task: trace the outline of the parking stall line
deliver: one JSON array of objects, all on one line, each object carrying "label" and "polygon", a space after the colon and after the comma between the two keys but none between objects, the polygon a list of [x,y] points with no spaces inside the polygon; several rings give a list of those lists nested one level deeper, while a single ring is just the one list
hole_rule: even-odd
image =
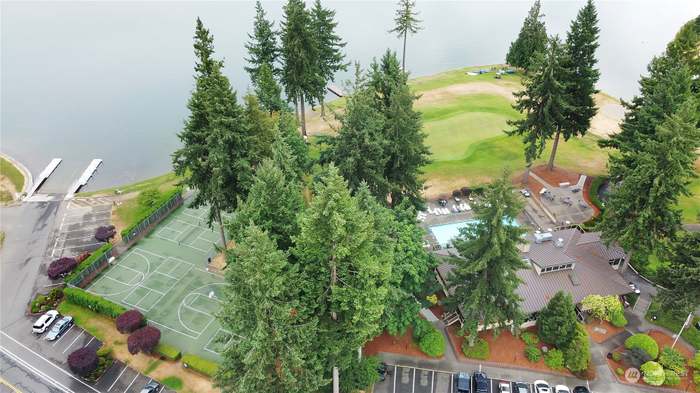
[{"label": "parking stall line", "polygon": [[431,375],[431,391],[430,389],[431,393],[435,392],[434,391],[434,385],[435,371],[433,371]]},{"label": "parking stall line", "polygon": [[113,382],[108,389],[108,391],[112,391],[111,390],[115,385],[117,382],[121,377],[128,367],[128,363],[127,365],[126,363],[123,369],[117,377]]},{"label": "parking stall line", "polygon": [[66,336],[67,336],[70,331],[72,330],[75,325],[71,325],[68,330],[61,335],[52,345],[54,347]]},{"label": "parking stall line", "polygon": [[85,347],[89,346],[90,344],[95,338],[93,335],[90,340],[89,340],[87,344],[85,344]]},{"label": "parking stall line", "polygon": [[79,335],[75,337],[75,339],[64,349],[62,353],[66,353],[78,339],[79,338],[81,337],[84,332],[85,331],[81,331]]},{"label": "parking stall line", "polygon": [[394,370],[393,387],[393,393],[396,393],[396,384],[397,372],[398,368],[395,364],[394,366]]},{"label": "parking stall line", "polygon": [[415,381],[416,371],[417,371],[414,367],[413,373],[412,384],[412,388],[411,393],[415,393]]},{"label": "parking stall line", "polygon": [[135,376],[131,382],[126,388],[123,392],[124,393],[126,393],[132,385],[137,378],[138,378],[140,374],[137,372]]},{"label": "parking stall line", "polygon": [[157,392],[159,393],[163,393],[162,392],[164,389],[164,385],[161,385],[161,389]]},{"label": "parking stall line", "polygon": [[450,375],[450,392],[452,393],[454,388],[453,389],[454,383],[454,375],[452,372]]}]

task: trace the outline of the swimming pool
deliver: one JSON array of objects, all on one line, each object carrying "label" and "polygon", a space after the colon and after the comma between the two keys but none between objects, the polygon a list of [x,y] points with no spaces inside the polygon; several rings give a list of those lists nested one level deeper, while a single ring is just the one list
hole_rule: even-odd
[{"label": "swimming pool", "polygon": [[[467,227],[477,222],[477,220],[469,220],[465,221],[428,227],[438,242],[443,247],[450,247],[452,242],[460,233],[460,229]],[[513,226],[519,226],[518,222],[514,219],[507,219],[503,221]]]}]

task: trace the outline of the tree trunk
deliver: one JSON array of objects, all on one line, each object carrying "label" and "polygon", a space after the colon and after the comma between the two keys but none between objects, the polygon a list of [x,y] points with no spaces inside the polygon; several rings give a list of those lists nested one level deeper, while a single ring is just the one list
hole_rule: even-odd
[{"label": "tree trunk", "polygon": [[548,170],[552,171],[554,168],[554,160],[555,158],[558,145],[560,136],[560,130],[557,130],[556,134],[555,135],[554,141],[548,164]]},{"label": "tree trunk", "polygon": [[303,92],[300,97],[300,110],[301,118],[302,134],[305,141],[306,141],[307,137],[306,123],[305,114],[304,97]]},{"label": "tree trunk", "polygon": [[402,71],[405,72],[405,64],[406,50],[407,32],[404,32],[403,48],[402,59]]},{"label": "tree trunk", "polygon": [[298,98],[296,95],[294,98],[295,111],[296,119],[297,123],[300,123],[299,109]]},{"label": "tree trunk", "polygon": [[526,168],[524,173],[522,182],[526,185],[529,183],[529,175],[532,163],[530,162],[529,161],[526,165]]},{"label": "tree trunk", "polygon": [[217,220],[219,224],[220,233],[223,246],[224,251],[227,247],[227,243],[225,233],[224,226],[221,215],[221,212],[219,208],[216,208],[216,212]]},{"label": "tree trunk", "polygon": [[325,117],[325,108],[324,99],[322,96],[320,100],[321,112],[321,116],[322,118]]}]

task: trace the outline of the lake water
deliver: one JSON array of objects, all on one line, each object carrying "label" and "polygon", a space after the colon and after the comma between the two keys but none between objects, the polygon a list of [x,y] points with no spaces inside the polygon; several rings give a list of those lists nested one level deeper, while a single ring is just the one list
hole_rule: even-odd
[{"label": "lake water", "polygon": [[[186,103],[192,88],[193,61],[192,40],[194,21],[198,15],[213,32],[217,54],[226,60],[226,73],[241,96],[251,85],[243,69],[247,32],[252,28],[253,2],[5,2],[1,3],[1,36],[2,51],[0,149],[23,162],[36,175],[55,156],[65,160],[43,189],[50,192],[64,192],[94,157],[105,161],[87,188],[95,189],[131,182],[164,173],[171,168],[170,155],[178,146],[177,134],[187,114]],[[503,62],[509,43],[516,37],[531,1],[418,2],[424,29],[408,41],[407,68],[413,76],[427,75],[456,67]],[[637,81],[652,56],[661,52],[683,23],[700,13],[700,1],[598,1],[601,35],[598,56],[602,74],[599,88],[615,96],[629,98],[637,91]],[[394,2],[348,2],[326,1],[327,5],[337,10],[338,30],[347,42],[346,51],[349,59],[365,65],[388,48],[400,51],[401,41],[387,32],[393,23]],[[543,5],[548,33],[563,36],[583,1],[545,1]],[[271,18],[280,21],[282,2],[263,3]],[[347,79],[350,73],[338,75],[340,81]]]}]

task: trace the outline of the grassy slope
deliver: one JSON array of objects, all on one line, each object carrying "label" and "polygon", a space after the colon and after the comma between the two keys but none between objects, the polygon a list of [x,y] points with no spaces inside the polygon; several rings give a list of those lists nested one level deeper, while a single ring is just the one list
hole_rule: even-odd
[{"label": "grassy slope", "polygon": [[138,192],[152,188],[157,188],[162,192],[168,191],[174,188],[180,180],[173,172],[170,172],[165,174],[127,185],[118,186],[101,190],[81,193],[77,194],[82,197],[93,196],[114,195],[117,190],[121,193],[125,194],[133,192]]},{"label": "grassy slope", "polygon": [[24,177],[20,171],[13,165],[8,161],[3,158],[0,158],[0,174],[7,177],[14,186],[17,191],[21,192],[24,186]]}]

